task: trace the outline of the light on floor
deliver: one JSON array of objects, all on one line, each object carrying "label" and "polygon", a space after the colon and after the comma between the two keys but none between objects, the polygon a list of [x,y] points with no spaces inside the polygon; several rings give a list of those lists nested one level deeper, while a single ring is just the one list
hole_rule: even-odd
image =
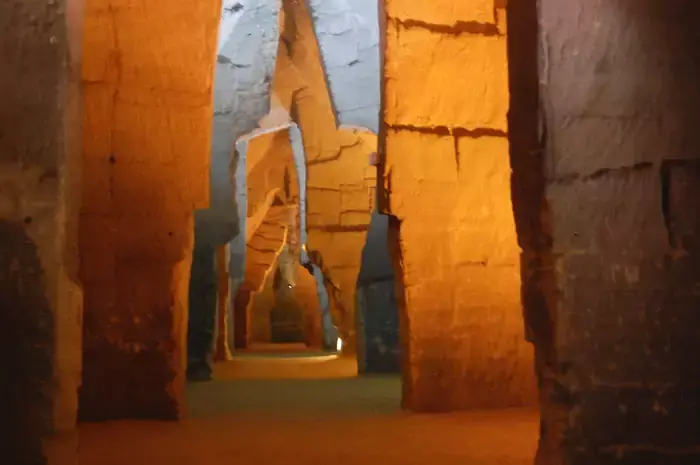
[{"label": "light on floor", "polygon": [[342,351],[343,343],[342,339],[339,338],[337,339],[336,348],[338,352]]}]

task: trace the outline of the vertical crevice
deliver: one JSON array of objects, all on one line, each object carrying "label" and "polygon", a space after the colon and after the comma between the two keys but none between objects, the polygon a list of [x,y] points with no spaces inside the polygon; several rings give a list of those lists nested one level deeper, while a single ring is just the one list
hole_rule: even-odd
[{"label": "vertical crevice", "polygon": [[546,196],[546,177],[545,154],[547,135],[540,97],[540,71],[546,73],[547,62],[540,63],[540,48],[538,0],[523,0],[509,3],[506,10],[508,27],[507,46],[509,69],[510,108],[508,116],[511,175],[511,193],[518,243],[521,249],[521,294],[524,324],[526,331],[525,337],[534,345],[540,403],[541,433],[536,460],[537,464],[561,463],[556,456],[556,447],[561,439],[558,426],[562,422],[557,407],[549,395],[552,377],[556,370],[553,347],[554,329],[554,307],[556,303],[555,266],[552,253],[550,212]]},{"label": "vertical crevice", "polygon": [[377,208],[380,213],[387,213],[389,206],[388,198],[389,186],[385,184],[385,180],[390,183],[390,173],[386,168],[386,142],[388,130],[388,126],[385,122],[384,115],[386,111],[386,80],[384,79],[386,62],[385,52],[386,50],[386,39],[388,16],[386,10],[385,0],[378,0],[379,55],[380,89],[378,142],[377,151],[377,182],[376,186]]},{"label": "vertical crevice", "polygon": [[459,137],[454,136],[456,137],[453,137],[455,157],[456,169],[459,174],[460,168],[460,160],[459,141]]},{"label": "vertical crevice", "polygon": [[671,212],[671,191],[672,187],[671,174],[671,168],[668,162],[662,162],[660,169],[661,206],[661,210],[669,244],[674,249],[677,245],[677,238],[675,237],[673,220]]},{"label": "vertical crevice", "polygon": [[401,239],[400,235],[401,225],[401,219],[389,214],[387,244],[394,272],[395,280],[395,292],[396,308],[398,313],[400,349],[401,359],[400,363],[402,376],[403,380],[402,385],[402,408],[407,409],[407,404],[413,398],[412,390],[415,383],[410,379],[412,375],[408,354],[410,354],[410,320],[408,316],[405,295],[405,285],[403,267],[403,253],[401,247]]}]

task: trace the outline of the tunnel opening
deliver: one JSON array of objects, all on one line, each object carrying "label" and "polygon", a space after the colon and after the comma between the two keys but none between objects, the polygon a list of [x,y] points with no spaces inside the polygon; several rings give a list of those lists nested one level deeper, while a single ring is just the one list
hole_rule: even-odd
[{"label": "tunnel opening", "polygon": [[[219,289],[219,301],[231,295],[229,308],[219,307],[229,318],[218,317],[215,379],[241,386],[262,379],[302,379],[329,386],[355,379],[371,380],[384,393],[376,397],[382,405],[422,412],[522,408],[531,413],[537,402],[532,356],[523,328],[520,297],[520,262],[513,211],[507,123],[508,81],[504,6],[499,3],[488,19],[491,29],[436,29],[449,43],[463,40],[488,67],[484,76],[475,57],[458,57],[458,65],[436,62],[447,75],[464,66],[479,79],[496,76],[474,109],[441,114],[413,86],[401,87],[398,76],[415,74],[409,63],[420,60],[433,28],[404,18],[418,13],[400,8],[379,13],[389,19],[380,29],[377,3],[331,6],[317,2],[282,1],[279,15],[280,35],[268,92],[269,112],[257,121],[258,127],[236,141],[238,214],[244,231],[228,245],[230,285]],[[345,33],[357,50],[339,55],[337,39]],[[364,81],[353,83],[346,74],[361,68],[365,62]],[[272,208],[288,208],[292,214],[272,214]],[[444,93],[445,81],[431,83]],[[194,386],[191,392],[206,392],[205,386]],[[449,206],[434,212],[442,200]],[[416,158],[422,149],[430,158]]]}]

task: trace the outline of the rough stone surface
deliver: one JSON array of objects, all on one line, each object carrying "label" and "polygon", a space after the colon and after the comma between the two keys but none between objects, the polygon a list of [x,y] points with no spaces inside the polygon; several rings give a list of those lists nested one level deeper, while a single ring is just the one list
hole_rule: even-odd
[{"label": "rough stone surface", "polygon": [[245,278],[236,295],[234,304],[235,324],[235,348],[247,348],[252,342],[269,342],[269,326],[263,322],[269,320],[269,311],[273,304],[272,279],[280,255],[287,239],[289,226],[290,212],[280,197],[277,190],[270,192],[271,196],[266,204],[259,209],[260,220],[248,223]]},{"label": "rough stone surface", "polygon": [[[194,250],[190,295],[190,315],[189,330],[200,342],[196,353],[189,353],[194,363],[201,363],[207,360],[212,343],[218,286],[213,285],[217,280],[217,274],[213,266],[215,249],[231,241],[241,230],[239,212],[235,195],[237,182],[238,156],[234,149],[238,139],[258,127],[259,122],[269,111],[270,83],[275,61],[279,31],[279,0],[226,0],[221,3],[221,11],[215,73],[213,120],[210,165],[210,204],[208,209],[197,211],[195,215],[195,240],[200,246]],[[235,243],[233,253],[243,254],[244,245]],[[238,190],[245,195],[245,181]],[[242,263],[236,270],[243,273]]]},{"label": "rough stone surface", "polygon": [[[283,2],[285,14],[273,85],[276,102],[290,114],[301,130],[306,161],[306,212],[308,236],[307,249],[319,253],[328,274],[326,284],[334,288],[330,294],[336,322],[350,352],[354,351],[355,327],[353,322],[355,303],[355,287],[361,264],[361,254],[373,209],[376,168],[370,165],[370,155],[376,151],[376,136],[366,128],[338,125],[337,109],[339,117],[350,102],[341,103],[339,95],[352,95],[356,88],[339,81],[346,77],[341,69],[346,59],[338,56],[337,70],[332,55],[337,40],[346,41],[350,48],[363,47],[362,40],[368,40],[365,33],[362,38],[350,27],[358,21],[358,12],[362,12],[362,18],[369,28],[372,14],[363,10],[370,7],[363,2],[351,5],[341,2],[310,2],[310,10],[301,2]],[[367,74],[372,62],[368,57],[360,69]],[[363,86],[370,78],[364,77],[352,85]],[[363,111],[368,118],[370,110],[368,106]],[[386,243],[377,235],[381,243]]]},{"label": "rough stone surface", "polygon": [[391,272],[383,280],[359,281],[357,291],[356,320],[358,339],[358,372],[363,373],[401,373],[401,362],[399,324],[396,301],[394,291],[394,276]]},{"label": "rough stone surface", "polygon": [[197,235],[208,238],[215,245],[225,244],[239,232],[237,210],[234,199],[235,173],[235,159],[233,150],[238,139],[257,128],[260,120],[268,113],[270,106],[270,83],[274,68],[279,32],[279,0],[251,0],[240,2],[242,9],[235,11],[233,0],[223,1],[214,85],[214,103],[210,173],[210,208],[197,214]]},{"label": "rough stone surface", "polygon": [[4,461],[19,465],[66,464],[76,463],[76,448],[72,431],[75,427],[77,404],[76,390],[80,380],[81,353],[80,318],[82,296],[77,284],[77,214],[79,206],[79,121],[78,117],[80,50],[80,9],[77,2],[61,1],[50,4],[36,1],[9,1],[0,4],[0,55],[3,63],[0,75],[0,248],[0,431],[0,450]]},{"label": "rough stone surface", "polygon": [[356,310],[356,327],[358,342],[358,370],[362,373],[383,373],[400,372],[400,344],[398,314],[395,293],[395,275],[389,251],[388,236],[388,217],[375,211],[372,215],[364,249],[362,253],[362,264],[358,278]]},{"label": "rough stone surface", "polygon": [[83,70],[84,106],[83,168],[85,180],[80,226],[81,276],[85,286],[84,353],[84,374],[80,394],[80,417],[95,420],[129,417],[176,418],[182,414],[184,382],[188,287],[194,226],[193,210],[207,207],[209,195],[208,154],[211,144],[212,93],[219,5],[205,2],[136,5],[129,2],[103,3],[88,0],[85,7],[84,63]]},{"label": "rough stone surface", "polygon": [[403,0],[386,0],[385,10],[390,12],[392,17],[409,23],[422,23],[429,26],[434,25],[460,26],[465,29],[470,26],[474,27],[480,25],[493,25],[495,18],[497,0],[474,0],[457,2],[453,0],[417,0],[410,2]]},{"label": "rough stone surface", "polygon": [[228,244],[217,249],[216,256],[216,267],[218,279],[217,286],[217,301],[216,328],[213,358],[216,361],[225,361],[230,360],[232,355],[231,350],[232,327],[233,309],[231,301],[231,278],[229,273],[230,257],[230,250]]},{"label": "rough stone surface", "polygon": [[[288,168],[290,177],[296,179],[295,195],[298,196],[298,214],[297,221],[298,227],[295,232],[298,244],[303,244],[307,243],[306,208],[306,170],[304,149],[300,131],[297,125],[290,121],[288,113],[281,106],[274,109],[281,110],[283,114],[280,119],[275,118],[261,121],[261,128],[239,139],[236,145],[236,149],[239,154],[236,175],[236,184],[239,188],[236,193],[236,200],[242,230],[247,230],[247,225],[249,212],[248,203],[248,169],[253,170],[260,161],[265,158],[265,150],[254,150],[249,152],[250,144],[260,137],[270,137],[265,134],[278,134],[276,137],[282,137],[278,142],[283,144],[282,150],[288,154],[290,150],[293,161],[294,169],[289,164],[290,159],[286,158],[282,164]],[[239,234],[231,242],[230,274],[232,283],[231,288],[231,300],[235,301],[238,290],[245,277],[246,247],[246,234]],[[304,260],[303,249],[299,251],[300,260]],[[282,135],[287,133],[288,143],[284,141]],[[274,116],[275,111],[271,111],[270,115]],[[266,170],[263,166],[257,169]],[[234,331],[229,331],[232,336]],[[233,340],[229,339],[231,345]]]},{"label": "rough stone surface", "polygon": [[[696,186],[700,175],[696,131],[692,124],[700,96],[696,83],[700,65],[700,36],[693,20],[700,12],[697,2],[544,1],[523,3],[509,13],[510,34],[519,34],[510,46],[512,57],[522,53],[513,73],[511,122],[516,214],[523,252],[525,312],[530,338],[535,341],[541,390],[542,426],[538,464],[690,464],[698,462],[698,352],[697,348],[698,302],[697,231],[700,219]],[[534,56],[533,45],[539,46],[540,61]]]},{"label": "rough stone surface", "polygon": [[295,263],[299,263],[299,195],[300,191],[294,149],[291,139],[294,127],[288,124],[286,127],[272,129],[248,136],[239,143],[239,149],[246,149],[240,153],[245,158],[246,182],[245,207],[246,249],[244,256],[245,270],[241,286],[236,291],[234,312],[238,314],[236,321],[245,321],[245,329],[238,328],[239,341],[235,342],[236,347],[245,347],[254,342],[269,342],[269,312],[274,302],[273,275],[283,248],[289,248],[289,256],[294,258]]},{"label": "rough stone surface", "polygon": [[[409,25],[394,18],[391,10],[391,17],[387,23],[385,61],[385,103],[384,114],[385,122],[393,126],[426,127],[443,126],[458,130],[486,130],[505,131],[507,127],[506,116],[508,108],[506,38],[498,33],[473,33],[456,29],[445,32],[421,25]],[[444,60],[435,60],[436,56],[452,57]],[[428,92],[415,92],[421,88],[431,90]],[[407,95],[413,95],[410,99],[402,98]]]},{"label": "rough stone surface", "polygon": [[327,79],[328,87],[336,113],[338,124],[363,127],[377,133],[379,128],[380,76],[378,5],[377,0],[311,0],[309,4],[313,19],[315,32]]},{"label": "rough stone surface", "polygon": [[[386,4],[386,51],[384,67],[384,152],[380,162],[382,181],[379,199],[384,212],[392,214],[393,255],[401,275],[397,291],[401,320],[405,407],[426,412],[465,408],[498,407],[532,404],[536,396],[531,347],[526,343],[521,311],[519,254],[512,211],[506,118],[508,100],[506,42],[496,23],[497,14],[488,15],[488,27],[465,24],[421,22],[433,7],[424,2],[393,1]],[[446,11],[478,14],[485,2],[453,2]],[[432,21],[447,21],[434,13]],[[468,87],[454,84],[461,81],[469,82]],[[499,5],[492,3],[491,12]]]}]

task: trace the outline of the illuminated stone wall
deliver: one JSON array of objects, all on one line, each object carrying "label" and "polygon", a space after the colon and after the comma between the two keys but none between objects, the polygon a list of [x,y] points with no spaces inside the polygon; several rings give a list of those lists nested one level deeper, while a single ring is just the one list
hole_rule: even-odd
[{"label": "illuminated stone wall", "polygon": [[536,396],[531,346],[525,341],[520,296],[520,262],[511,202],[510,172],[506,117],[508,109],[508,70],[503,12],[493,0],[444,1],[387,0],[385,12],[384,108],[382,114],[383,154],[381,203],[384,211],[393,215],[394,252],[401,275],[403,289],[399,296],[404,344],[404,405],[413,410],[447,410],[463,408],[502,407],[532,404]]},{"label": "illuminated stone wall", "polygon": [[235,290],[234,312],[238,315],[235,320],[243,325],[236,329],[238,336],[237,347],[244,347],[253,342],[269,342],[269,312],[274,300],[272,280],[282,248],[286,244],[298,263],[298,239],[299,195],[300,191],[292,139],[294,126],[287,126],[251,134],[239,142],[238,148],[241,156],[245,157],[246,183],[246,194],[240,198],[246,200],[245,217],[246,238],[245,269],[242,285]]},{"label": "illuminated stone wall", "polygon": [[[333,281],[340,289],[336,306],[342,306],[346,313],[341,330],[348,339],[346,347],[351,353],[354,348],[355,328],[353,323],[355,303],[355,287],[361,264],[361,256],[372,211],[372,191],[376,181],[376,168],[370,165],[370,155],[376,151],[376,136],[366,128],[339,125],[331,93],[324,72],[323,33],[318,41],[311,13],[302,2],[283,1],[285,14],[273,85],[273,91],[279,105],[287,111],[300,128],[306,160],[306,212],[308,239],[307,247],[320,253]],[[314,12],[319,23],[328,20],[327,15],[346,21],[349,16],[327,5],[324,10],[315,4],[317,8]],[[358,46],[351,35],[349,41],[351,46]]]},{"label": "illuminated stone wall", "polygon": [[126,417],[177,418],[181,413],[184,391],[185,342],[188,286],[193,238],[193,211],[208,206],[213,76],[220,9],[218,4],[204,1],[136,4],[124,1],[107,3],[89,0],[85,6],[83,86],[84,93],[83,152],[84,186],[80,225],[81,275],[85,288],[84,347],[84,370],[80,396],[80,414],[83,419],[109,419]]}]

